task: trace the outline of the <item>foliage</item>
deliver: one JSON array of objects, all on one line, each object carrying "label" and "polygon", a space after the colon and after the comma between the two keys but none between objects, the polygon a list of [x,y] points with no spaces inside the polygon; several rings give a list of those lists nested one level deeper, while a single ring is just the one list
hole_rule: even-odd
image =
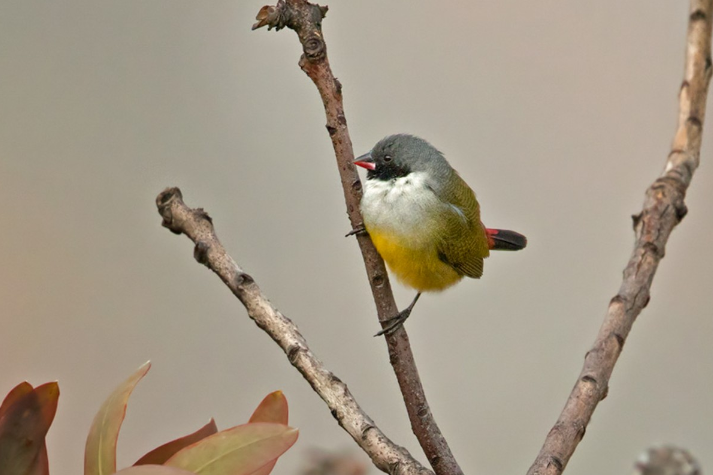
[{"label": "foliage", "polygon": [[[288,426],[288,403],[281,391],[272,392],[259,404],[248,422],[219,432],[213,419],[196,431],[155,448],[139,459],[133,466],[117,471],[116,464],[116,449],[119,432],[124,419],[129,398],[134,388],[150,369],[148,361],[114,390],[99,409],[90,428],[85,448],[84,475],[191,475],[268,475],[281,455],[294,444],[298,436],[298,430]],[[0,474],[5,475],[49,475],[49,468],[45,438],[56,412],[60,389],[55,381],[34,388],[24,381],[9,392],[0,406]]]}]

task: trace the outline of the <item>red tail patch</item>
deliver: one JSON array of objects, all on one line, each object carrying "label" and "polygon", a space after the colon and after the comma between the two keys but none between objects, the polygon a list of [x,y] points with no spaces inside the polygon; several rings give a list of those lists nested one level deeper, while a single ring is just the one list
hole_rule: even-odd
[{"label": "red tail patch", "polygon": [[492,229],[486,228],[486,233],[488,241],[489,249],[494,250],[520,250],[526,247],[527,243],[527,240],[525,236],[516,232],[508,230]]}]

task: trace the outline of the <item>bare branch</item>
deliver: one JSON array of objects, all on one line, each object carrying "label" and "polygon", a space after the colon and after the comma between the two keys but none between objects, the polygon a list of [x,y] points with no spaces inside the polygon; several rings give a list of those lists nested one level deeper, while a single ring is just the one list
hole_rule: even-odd
[{"label": "bare branch", "polygon": [[670,446],[664,446],[649,449],[641,455],[635,466],[634,475],[701,475],[701,470],[698,463],[686,450]]},{"label": "bare branch", "polygon": [[[327,121],[326,127],[334,147],[349,218],[353,229],[363,228],[363,222],[359,207],[362,194],[362,185],[353,163],[354,155],[345,117],[342,98],[342,86],[332,73],[327,56],[327,49],[321,29],[321,22],[328,8],[311,4],[305,0],[279,0],[276,6],[264,6],[257,16],[258,21],[252,29],[263,27],[280,29],[286,27],[296,32],[303,47],[303,53],[299,65],[315,84],[324,104]],[[406,331],[402,328],[386,337],[389,355],[408,413],[412,429],[435,472],[439,475],[458,475],[462,473],[430,410],[418,373]],[[357,238],[362,254],[380,322],[383,329],[388,319],[398,313],[385,266],[367,234],[359,233]]]},{"label": "bare branch", "polygon": [[247,309],[249,317],[281,347],[290,362],[303,376],[326,403],[335,419],[369,456],[377,467],[385,472],[402,475],[410,474],[427,475],[432,473],[409,455],[408,451],[389,440],[360,407],[343,382],[326,368],[310,349],[295,324],[276,309],[262,292],[250,275],[246,274],[226,252],[215,233],[211,219],[202,208],[192,209],[186,206],[179,188],[168,188],[158,195],[156,202],[159,213],[163,218],[163,226],[177,234],[184,234],[195,243],[194,256],[197,261],[215,272]]},{"label": "bare branch", "polygon": [[611,301],[603,323],[592,348],[586,355],[582,371],[556,424],[550,431],[541,450],[527,474],[558,475],[563,471],[580,440],[598,403],[606,396],[611,374],[635,319],[649,301],[651,284],[659,262],[664,256],[666,243],[674,227],[683,219],[687,211],[684,201],[686,191],[698,166],[708,86],[711,78],[711,29],[713,10],[713,0],[691,0],[684,77],[679,96],[680,108],[678,128],[662,175],[648,188],[642,212],[633,217],[636,242],[632,255],[624,271],[622,284],[618,293]]}]

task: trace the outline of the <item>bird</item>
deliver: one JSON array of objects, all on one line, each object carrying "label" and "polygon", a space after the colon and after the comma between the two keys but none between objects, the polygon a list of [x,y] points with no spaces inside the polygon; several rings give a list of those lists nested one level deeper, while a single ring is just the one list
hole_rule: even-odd
[{"label": "bird", "polygon": [[403,325],[423,292],[438,292],[454,285],[466,277],[478,279],[483,275],[484,261],[492,250],[521,250],[527,246],[527,237],[514,231],[486,228],[481,221],[479,204],[473,191],[449,163],[441,152],[424,139],[408,134],[395,134],[383,138],[370,151],[354,160],[353,164],[368,170],[360,205],[364,225],[349,234],[366,232],[390,270],[403,284],[416,290],[416,295],[410,305],[396,315],[387,319],[388,323],[376,336],[392,333]]}]

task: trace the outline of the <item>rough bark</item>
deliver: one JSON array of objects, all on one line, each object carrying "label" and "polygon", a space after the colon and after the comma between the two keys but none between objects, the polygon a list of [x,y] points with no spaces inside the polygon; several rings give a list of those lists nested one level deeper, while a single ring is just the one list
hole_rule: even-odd
[{"label": "rough bark", "polygon": [[586,355],[583,368],[559,418],[547,436],[541,450],[527,475],[558,475],[562,473],[581,439],[598,403],[606,397],[611,374],[636,317],[649,302],[651,284],[659,263],[664,256],[666,244],[673,229],[686,216],[685,193],[698,166],[708,87],[711,76],[711,23],[713,12],[713,0],[691,0],[684,77],[680,91],[678,126],[663,174],[647,189],[642,211],[633,217],[636,240],[633,252],[623,274],[623,280],[617,295],[612,298],[602,325],[592,348]]},{"label": "rough bark", "polygon": [[158,195],[156,202],[159,213],[163,219],[163,226],[177,234],[184,234],[195,243],[194,256],[197,261],[215,272],[247,309],[249,317],[277,343],[287,356],[289,361],[303,376],[324,401],[339,424],[370,457],[375,466],[387,473],[402,475],[427,475],[431,474],[403,448],[390,441],[360,407],[344,383],[325,367],[311,350],[295,324],[276,309],[262,292],[251,276],[244,272],[226,252],[215,233],[211,218],[203,209],[190,209],[183,201],[179,188],[168,188]]},{"label": "rough bark", "polygon": [[[257,22],[252,29],[267,26],[278,30],[287,27],[296,32],[303,47],[303,54],[298,64],[316,85],[324,105],[327,122],[326,127],[332,142],[335,153],[349,218],[352,229],[363,228],[363,221],[359,207],[362,194],[362,185],[353,163],[354,155],[342,101],[342,86],[332,73],[327,54],[327,48],[321,29],[321,23],[328,9],[302,0],[281,0],[274,6],[264,6],[257,15]],[[386,336],[389,355],[408,413],[412,429],[435,472],[439,475],[458,475],[462,473],[432,414],[424,392],[406,331],[402,328]],[[376,307],[379,320],[384,329],[388,319],[398,313],[385,266],[367,234],[358,232],[357,238],[362,254]]]}]

